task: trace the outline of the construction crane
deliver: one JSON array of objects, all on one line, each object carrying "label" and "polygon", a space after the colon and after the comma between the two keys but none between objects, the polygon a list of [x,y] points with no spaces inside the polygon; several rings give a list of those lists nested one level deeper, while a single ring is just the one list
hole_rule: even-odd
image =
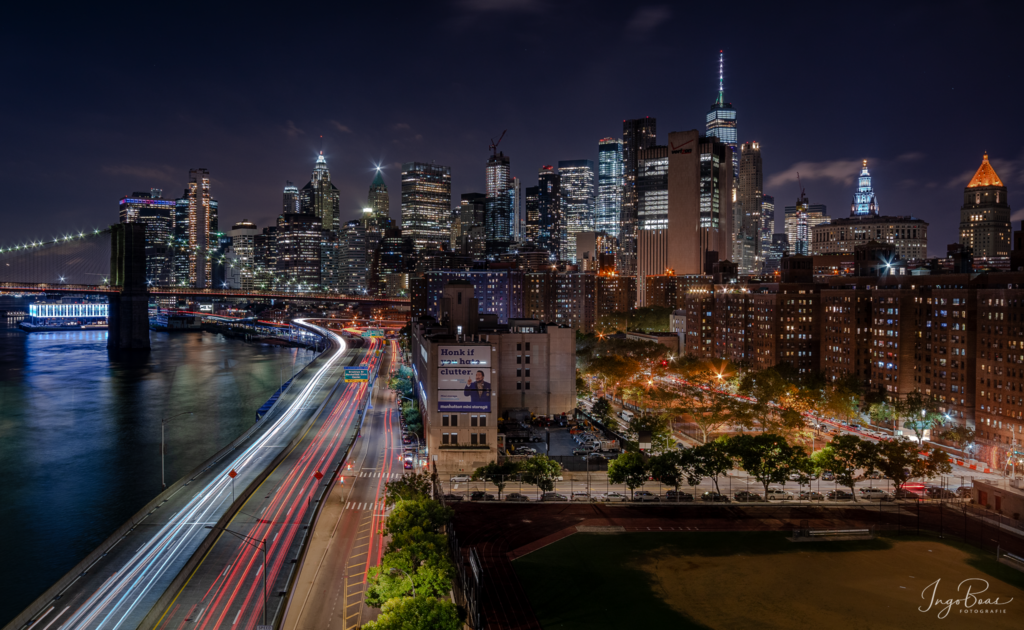
[{"label": "construction crane", "polygon": [[798,199],[799,202],[799,200],[804,198],[805,196],[805,190],[801,182],[799,172],[797,172],[798,187],[800,190],[800,195]]},{"label": "construction crane", "polygon": [[504,136],[507,131],[507,129],[501,133],[496,143],[492,137],[489,149],[492,151],[492,155],[497,155],[497,147],[500,143]]}]

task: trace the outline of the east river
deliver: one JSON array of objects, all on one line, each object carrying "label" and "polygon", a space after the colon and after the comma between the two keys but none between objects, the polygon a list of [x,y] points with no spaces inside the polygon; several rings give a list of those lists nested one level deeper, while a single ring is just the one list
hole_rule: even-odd
[{"label": "east river", "polygon": [[151,333],[152,351],[136,359],[119,359],[108,356],[105,331],[77,331],[28,334],[0,326],[0,575],[0,626],[4,625],[161,491],[160,448],[160,419],[184,413],[166,423],[166,475],[168,484],[192,470],[254,423],[257,409],[289,378],[312,358],[309,350],[252,344],[208,333]]}]

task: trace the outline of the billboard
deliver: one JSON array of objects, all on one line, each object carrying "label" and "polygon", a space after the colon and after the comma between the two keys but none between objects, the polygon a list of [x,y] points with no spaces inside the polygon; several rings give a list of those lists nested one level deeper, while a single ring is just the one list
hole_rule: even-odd
[{"label": "billboard", "polygon": [[438,362],[437,398],[439,412],[466,412],[489,413],[491,409],[492,389],[490,380],[491,346],[438,346]]}]

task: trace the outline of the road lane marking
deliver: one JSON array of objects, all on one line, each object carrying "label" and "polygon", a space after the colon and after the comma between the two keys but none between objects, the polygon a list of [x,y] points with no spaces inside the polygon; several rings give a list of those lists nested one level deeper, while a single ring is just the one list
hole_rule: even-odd
[{"label": "road lane marking", "polygon": [[64,614],[71,606],[67,606],[55,617],[45,626],[41,630],[46,630],[60,618],[60,616]]}]

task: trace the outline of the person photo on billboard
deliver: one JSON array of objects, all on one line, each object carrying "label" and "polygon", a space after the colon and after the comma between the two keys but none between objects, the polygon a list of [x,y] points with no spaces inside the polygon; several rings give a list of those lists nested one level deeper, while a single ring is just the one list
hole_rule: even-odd
[{"label": "person photo on billboard", "polygon": [[470,397],[470,401],[474,403],[482,403],[489,402],[491,394],[491,387],[490,383],[484,380],[484,371],[478,370],[475,377],[475,381],[467,380],[467,384],[464,391],[464,395]]}]

